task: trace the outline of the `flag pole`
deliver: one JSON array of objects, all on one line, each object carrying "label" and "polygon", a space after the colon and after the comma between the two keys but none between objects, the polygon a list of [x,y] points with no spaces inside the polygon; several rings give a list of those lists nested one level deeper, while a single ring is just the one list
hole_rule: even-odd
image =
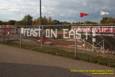
[{"label": "flag pole", "polygon": [[[88,15],[88,13],[82,12],[80,12],[80,24],[82,27],[82,22],[85,20],[83,18]],[[86,40],[84,38],[82,39],[85,46],[86,46]],[[84,23],[83,24],[84,26]],[[86,38],[87,38],[87,37],[86,36]]]},{"label": "flag pole", "polygon": [[[102,9],[100,13],[100,14],[104,19],[104,17],[108,17],[110,13],[107,9]],[[102,48],[104,53],[105,47],[105,40],[103,38],[103,47]]]}]

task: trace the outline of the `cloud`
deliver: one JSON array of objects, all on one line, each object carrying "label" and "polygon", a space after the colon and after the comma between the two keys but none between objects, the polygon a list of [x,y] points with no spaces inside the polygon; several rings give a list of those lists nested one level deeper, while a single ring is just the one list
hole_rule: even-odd
[{"label": "cloud", "polygon": [[[107,8],[110,12],[110,16],[115,16],[115,7],[114,9],[115,0],[42,0],[42,7],[43,5],[42,10],[43,16],[49,16],[55,19],[57,19],[65,21],[67,20],[68,21],[80,21],[79,13],[82,11],[90,13],[89,14],[89,16],[84,18],[84,20],[97,20],[101,19],[100,12],[103,8]],[[1,5],[0,6],[0,20],[6,20],[15,19],[19,20],[23,18],[24,15],[29,14],[30,14],[35,18],[39,17],[39,0],[0,0]]]}]

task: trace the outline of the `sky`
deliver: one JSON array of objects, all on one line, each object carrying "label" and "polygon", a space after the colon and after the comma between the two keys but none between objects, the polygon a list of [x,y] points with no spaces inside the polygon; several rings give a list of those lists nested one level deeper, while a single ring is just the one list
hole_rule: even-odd
[{"label": "sky", "polygon": [[[42,14],[43,12],[42,16],[53,17],[51,18],[56,19],[64,21],[79,21],[83,20],[96,21],[100,20],[102,17],[101,15],[100,17],[100,12],[102,9],[106,9],[110,12],[109,16],[115,17],[115,0],[42,0]],[[39,17],[39,0],[0,0],[0,20],[8,21],[9,20],[21,20],[25,15],[29,14],[35,18]],[[81,12],[85,12],[89,14],[89,15],[83,18],[80,18],[79,13]]]}]

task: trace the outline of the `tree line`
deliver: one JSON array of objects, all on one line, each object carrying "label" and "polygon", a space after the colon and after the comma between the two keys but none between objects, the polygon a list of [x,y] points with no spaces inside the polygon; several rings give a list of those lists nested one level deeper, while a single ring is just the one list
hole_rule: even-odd
[{"label": "tree line", "polygon": [[[53,25],[66,24],[70,24],[70,22],[68,22],[64,21],[64,22],[57,20],[55,20],[50,17],[46,18],[48,17],[45,16],[41,18],[39,17],[36,19],[32,19],[34,18],[30,15],[28,15],[24,16],[24,18],[22,20],[18,21],[14,20],[10,20],[6,22],[2,21],[0,21],[0,25],[9,25],[22,26],[27,26],[25,25],[30,26],[28,25],[32,26],[33,24],[33,26],[36,25]],[[103,17],[101,21],[100,19],[100,23],[103,24],[115,24],[115,18],[109,17]],[[81,24],[79,23],[86,24],[97,24],[97,22],[87,21],[83,22],[74,22],[74,24]]]},{"label": "tree line", "polygon": [[64,22],[57,20],[55,20],[50,17],[46,18],[48,17],[45,16],[41,18],[39,17],[36,19],[32,19],[34,18],[30,15],[28,15],[24,16],[25,17],[21,20],[19,21],[14,20],[10,20],[6,22],[2,21],[0,21],[0,25],[9,25],[22,26],[26,26],[27,24],[27,26],[31,25],[29,26],[34,25],[32,26],[37,25],[51,25],[64,24],[71,24],[68,22],[64,21]]}]

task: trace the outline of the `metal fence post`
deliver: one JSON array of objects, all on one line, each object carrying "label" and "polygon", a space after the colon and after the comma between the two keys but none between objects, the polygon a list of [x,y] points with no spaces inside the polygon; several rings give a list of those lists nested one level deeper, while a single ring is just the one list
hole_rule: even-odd
[{"label": "metal fence post", "polygon": [[21,27],[20,29],[20,48],[22,48],[22,38],[21,31]]}]

